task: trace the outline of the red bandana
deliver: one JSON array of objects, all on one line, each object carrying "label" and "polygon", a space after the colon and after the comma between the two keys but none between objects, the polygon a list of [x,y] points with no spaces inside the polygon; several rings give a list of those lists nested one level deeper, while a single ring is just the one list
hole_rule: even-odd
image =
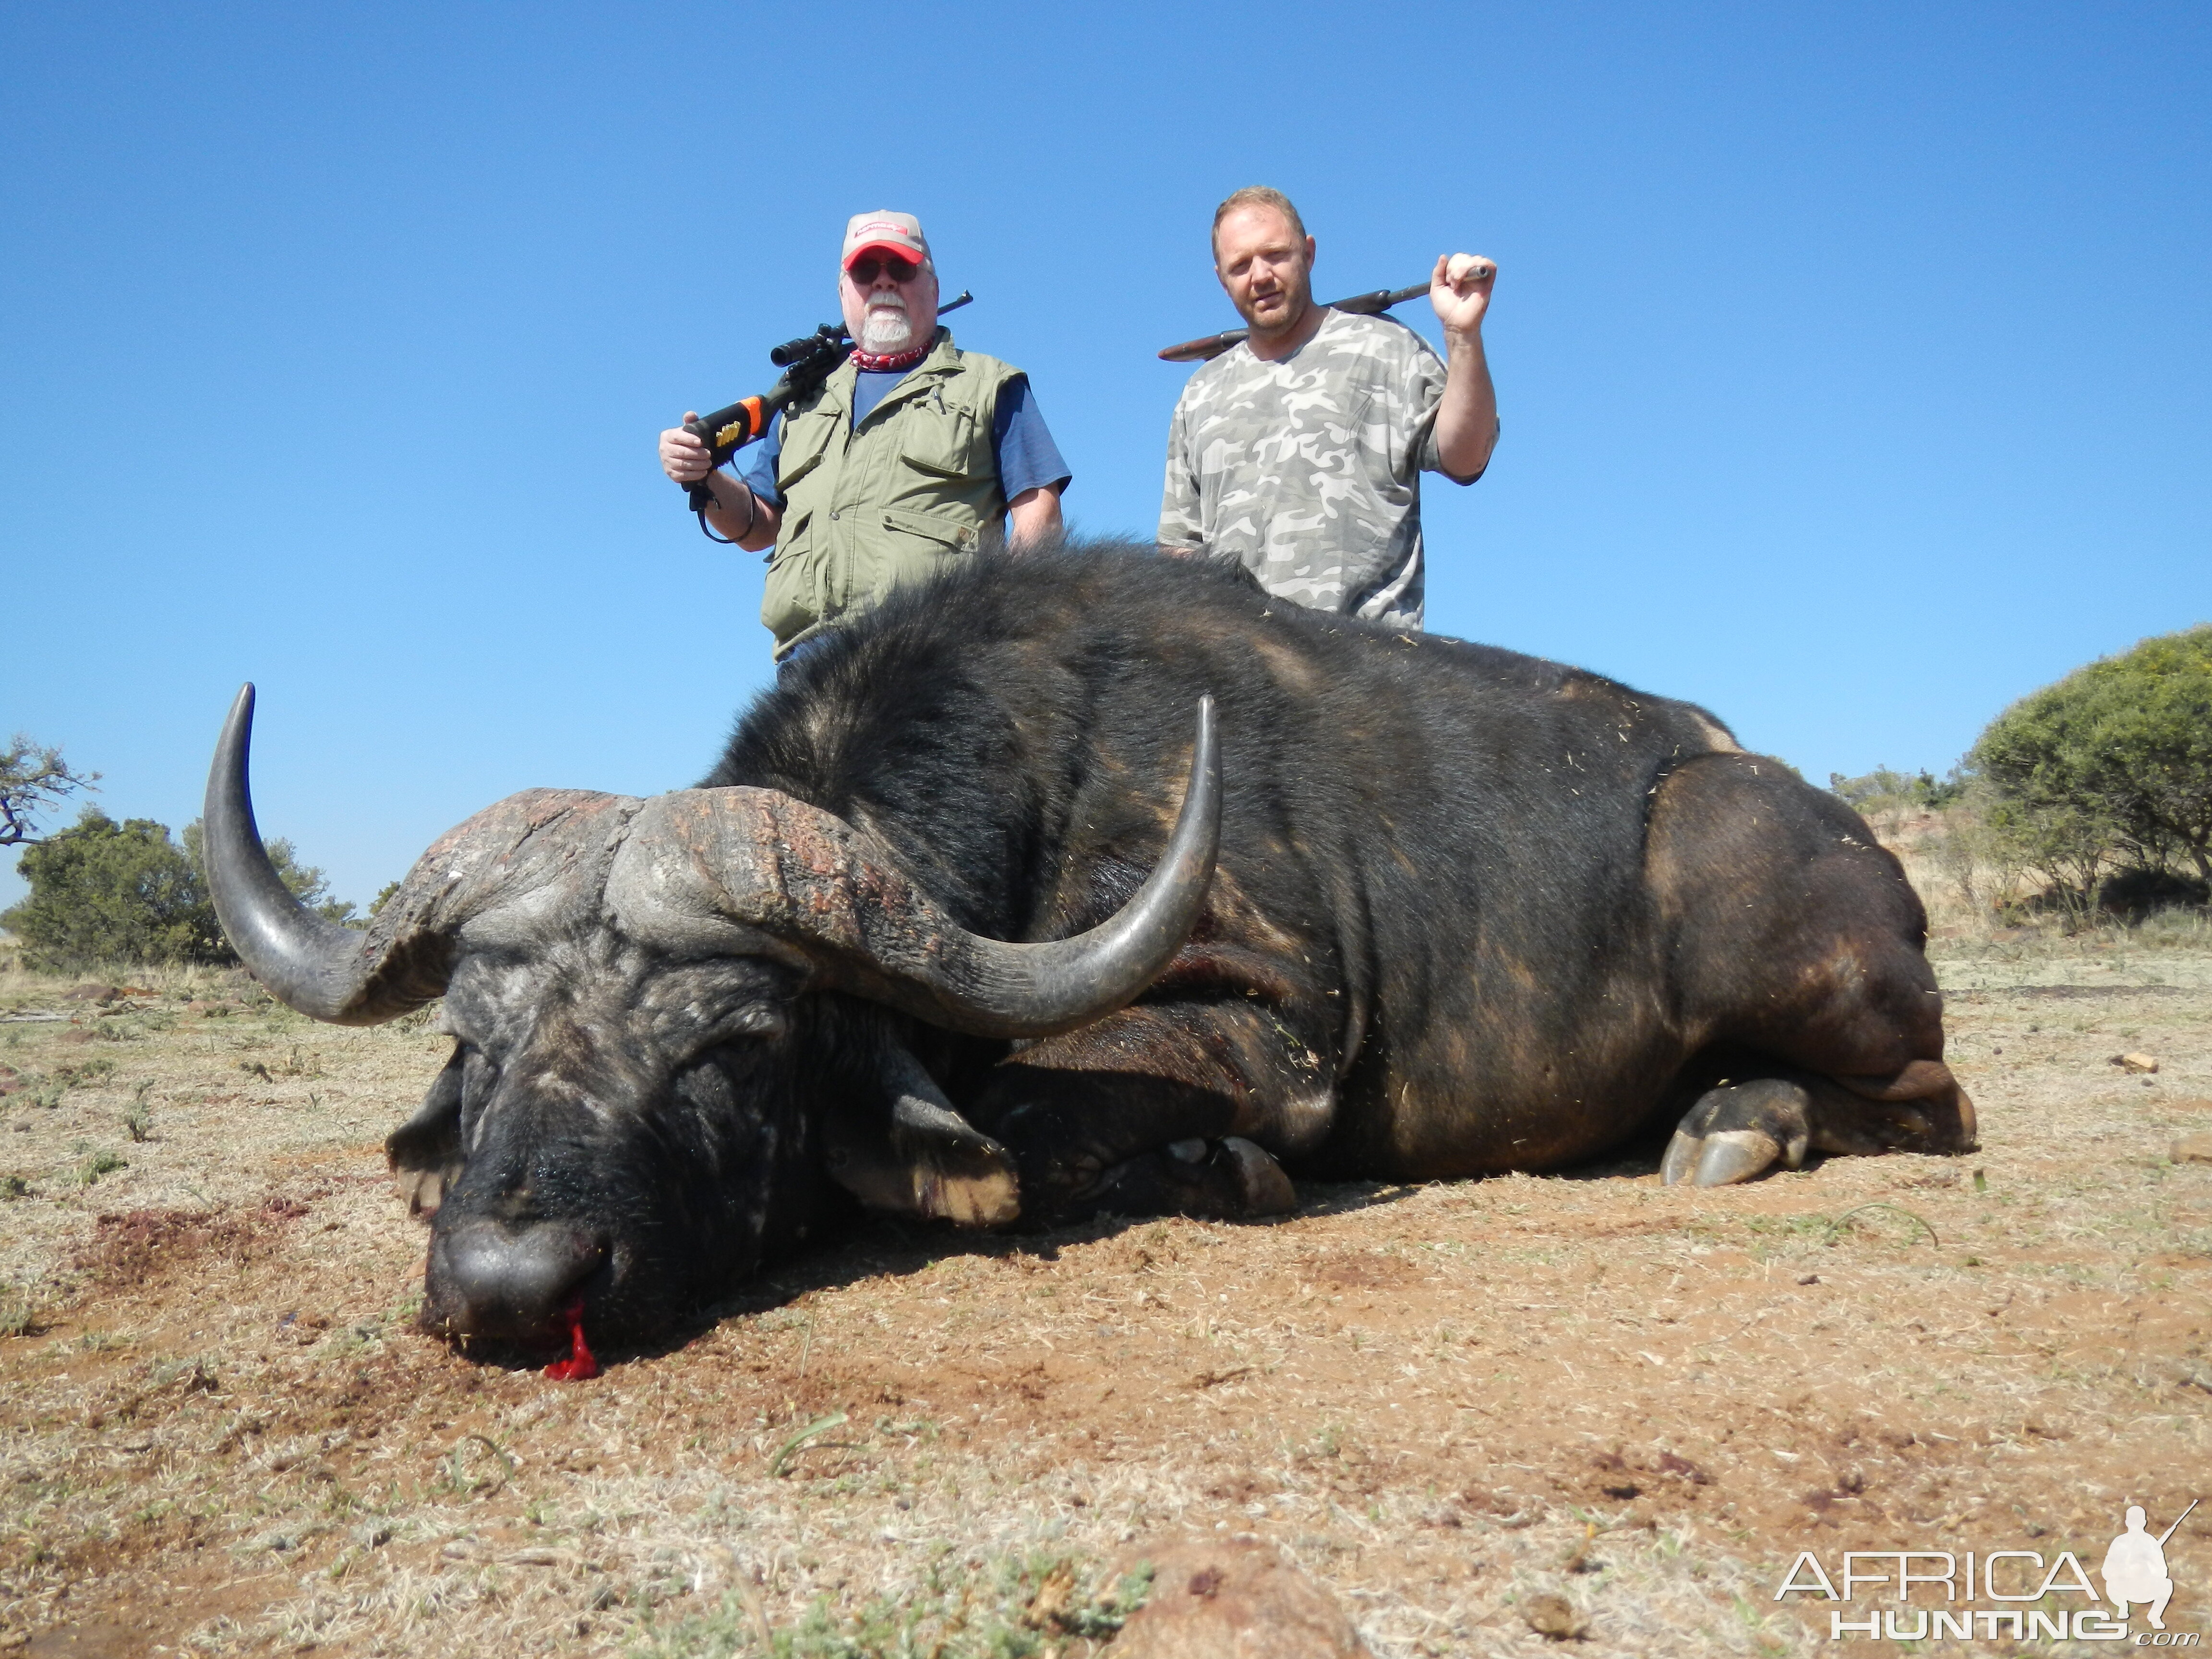
[{"label": "red bandana", "polygon": [[850,358],[859,369],[868,372],[890,372],[908,369],[918,363],[928,354],[929,347],[926,346],[899,353],[882,355],[870,353],[855,346]]}]

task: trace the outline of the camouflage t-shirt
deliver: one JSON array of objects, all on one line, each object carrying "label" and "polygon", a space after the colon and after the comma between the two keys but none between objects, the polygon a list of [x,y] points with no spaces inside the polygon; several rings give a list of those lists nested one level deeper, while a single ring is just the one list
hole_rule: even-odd
[{"label": "camouflage t-shirt", "polygon": [[1389,319],[1329,312],[1314,338],[1285,361],[1262,362],[1243,343],[1194,372],[1178,401],[1171,423],[1158,541],[1165,548],[1202,548],[1208,557],[1242,562],[1269,592],[1310,607],[1372,618],[1413,630],[1422,627],[1425,592],[1419,472],[1439,470],[1433,429],[1447,369],[1434,350],[1409,327]]}]

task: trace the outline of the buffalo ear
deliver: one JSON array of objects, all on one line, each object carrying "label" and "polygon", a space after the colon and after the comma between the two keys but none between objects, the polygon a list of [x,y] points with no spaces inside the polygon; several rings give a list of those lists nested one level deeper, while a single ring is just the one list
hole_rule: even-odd
[{"label": "buffalo ear", "polygon": [[445,1193],[459,1180],[465,1162],[461,1142],[462,1056],[458,1044],[454,1054],[434,1081],[416,1114],[386,1138],[387,1159],[400,1195],[408,1200],[410,1213],[427,1217],[434,1214]]},{"label": "buffalo ear", "polygon": [[823,1126],[825,1166],[831,1178],[872,1209],[976,1228],[1005,1226],[1019,1215],[1018,1183],[1010,1153],[963,1118],[912,1054],[895,1042],[887,1048],[881,1071],[883,1094],[874,1100],[841,1103],[829,1110]]}]

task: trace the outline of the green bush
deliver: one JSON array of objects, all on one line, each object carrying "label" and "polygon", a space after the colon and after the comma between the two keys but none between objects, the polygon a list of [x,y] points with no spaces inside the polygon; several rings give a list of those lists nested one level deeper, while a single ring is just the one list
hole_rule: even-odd
[{"label": "green bush", "polygon": [[2212,623],[2144,641],[2129,652],[2088,665],[2007,708],[1982,734],[1968,762],[1994,790],[1991,824],[2017,842],[2027,861],[2087,902],[2105,868],[2123,865],[2157,872],[2186,859],[2202,881],[2212,881]]},{"label": "green bush", "polygon": [[[0,915],[0,926],[18,936],[32,967],[75,973],[106,963],[228,964],[237,961],[221,932],[204,877],[199,823],[188,825],[180,846],[164,824],[137,818],[118,824],[97,808],[87,808],[76,824],[22,850],[19,868],[31,891],[22,902]],[[301,901],[332,921],[349,921],[354,906],[331,899],[323,870],[301,863],[289,842],[281,838],[266,844],[279,877]]]},{"label": "green bush", "polygon": [[18,869],[31,890],[26,900],[0,916],[0,923],[21,939],[32,966],[76,972],[105,962],[214,963],[232,960],[198,869],[164,825],[145,818],[117,823],[97,808],[87,808],[76,824],[24,849]]}]

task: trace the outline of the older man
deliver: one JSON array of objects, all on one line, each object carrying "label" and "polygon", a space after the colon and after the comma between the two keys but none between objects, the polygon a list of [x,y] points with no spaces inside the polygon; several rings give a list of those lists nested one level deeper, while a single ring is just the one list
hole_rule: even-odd
[{"label": "older man", "polygon": [[1158,541],[1165,552],[1241,563],[1267,592],[1302,605],[1419,630],[1425,591],[1418,475],[1425,470],[1469,484],[1486,468],[1499,428],[1480,331],[1497,270],[1490,261],[1460,252],[1437,258],[1430,295],[1448,343],[1443,361],[1410,328],[1387,317],[1346,314],[1313,302],[1310,281],[1316,246],[1289,199],[1272,188],[1239,189],[1218,208],[1212,233],[1216,276],[1249,327],[1248,339],[1194,372],[1180,398],[1171,422]]},{"label": "older man", "polygon": [[812,398],[792,406],[752,454],[741,476],[711,470],[708,446],[679,426],[660,434],[659,457],[668,477],[685,485],[708,477],[714,498],[705,519],[723,536],[750,551],[772,547],[761,615],[781,661],[896,585],[924,577],[1001,530],[1016,544],[1053,534],[1060,528],[1060,495],[1071,479],[1022,372],[996,359],[961,350],[937,320],[939,283],[927,242],[915,216],[878,210],[849,221],[840,263],[839,300],[855,349]]}]

